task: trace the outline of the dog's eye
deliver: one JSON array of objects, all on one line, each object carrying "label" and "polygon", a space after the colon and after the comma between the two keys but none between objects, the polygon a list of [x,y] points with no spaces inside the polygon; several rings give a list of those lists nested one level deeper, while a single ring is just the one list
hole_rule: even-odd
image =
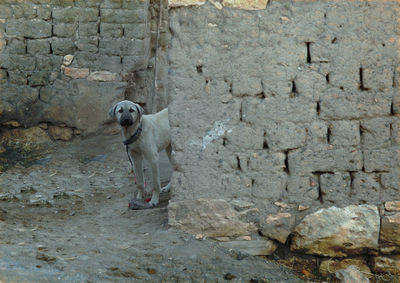
[{"label": "dog's eye", "polygon": [[134,112],[134,109],[132,108],[130,108],[129,111],[129,112],[133,113],[131,112]]},{"label": "dog's eye", "polygon": [[117,111],[120,113],[123,113],[123,108],[121,108]]}]

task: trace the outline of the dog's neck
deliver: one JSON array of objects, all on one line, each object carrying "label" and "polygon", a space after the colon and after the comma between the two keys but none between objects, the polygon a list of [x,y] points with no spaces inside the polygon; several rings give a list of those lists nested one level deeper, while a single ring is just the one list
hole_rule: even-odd
[{"label": "dog's neck", "polygon": [[123,130],[122,132],[125,140],[127,140],[131,138],[134,135],[138,129],[140,125],[141,119],[140,119],[136,121],[135,121],[133,125],[128,127],[124,127],[122,128]]}]

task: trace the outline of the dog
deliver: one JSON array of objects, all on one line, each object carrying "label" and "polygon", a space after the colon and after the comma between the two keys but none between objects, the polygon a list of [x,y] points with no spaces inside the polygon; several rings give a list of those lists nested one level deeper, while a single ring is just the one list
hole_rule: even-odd
[{"label": "dog", "polygon": [[144,115],[144,110],[140,105],[128,100],[124,100],[117,103],[112,106],[109,111],[109,115],[113,120],[117,120],[122,129],[122,133],[129,157],[133,159],[137,183],[138,191],[136,198],[142,200],[144,196],[144,180],[142,164],[143,158],[150,162],[152,174],[152,196],[149,205],[154,208],[159,202],[159,196],[161,191],[169,191],[171,183],[161,189],[160,183],[159,170],[159,152],[165,149],[169,159],[171,162],[171,152],[172,152],[168,114],[168,107],[155,114]]}]

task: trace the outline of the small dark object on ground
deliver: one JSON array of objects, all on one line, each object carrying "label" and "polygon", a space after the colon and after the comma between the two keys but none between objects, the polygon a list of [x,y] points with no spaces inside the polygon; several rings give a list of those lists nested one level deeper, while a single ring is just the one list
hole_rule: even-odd
[{"label": "small dark object on ground", "polygon": [[130,201],[128,207],[132,210],[140,210],[153,208],[153,206],[149,204],[149,203],[144,200],[140,199],[134,199]]},{"label": "small dark object on ground", "polygon": [[230,280],[234,279],[235,277],[236,279],[236,276],[230,273],[226,273],[224,276],[224,279],[229,281]]}]

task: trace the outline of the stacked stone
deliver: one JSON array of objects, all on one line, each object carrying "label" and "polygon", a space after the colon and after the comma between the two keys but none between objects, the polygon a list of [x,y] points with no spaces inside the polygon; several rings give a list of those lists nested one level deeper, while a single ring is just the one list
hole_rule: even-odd
[{"label": "stacked stone", "polygon": [[[264,236],[285,243],[296,226],[304,216],[325,207],[335,206],[356,211],[366,204],[374,211],[373,242],[350,253],[340,254],[343,243],[336,242],[340,247],[333,247],[337,252],[326,256],[343,256],[377,252],[380,227],[378,208],[386,201],[400,199],[399,142],[399,115],[398,8],[395,1],[376,2],[358,1],[293,1],[289,4],[284,1],[272,1],[265,10],[249,11],[216,8],[207,3],[199,8],[170,9],[170,27],[172,36],[169,53],[170,65],[169,75],[171,96],[170,119],[174,150],[173,201],[191,200],[200,198],[225,200],[231,203],[237,202],[250,203],[260,213],[248,215],[248,221],[254,221]],[[307,250],[307,246],[293,247],[298,253]],[[320,240],[329,242],[329,236]],[[308,233],[314,229],[310,224]],[[322,254],[311,250],[311,254]]]},{"label": "stacked stone", "polygon": [[[149,1],[110,1],[106,0],[78,1],[57,1],[40,0],[36,1],[8,1],[0,6],[0,90],[1,95],[0,112],[0,122],[15,120],[26,126],[31,126],[43,121],[57,125],[62,124],[88,132],[97,132],[107,118],[107,110],[112,102],[123,98],[124,84],[121,78],[136,70],[146,68],[149,60],[150,40],[150,24],[148,20]],[[93,108],[86,113],[89,104]]]}]

